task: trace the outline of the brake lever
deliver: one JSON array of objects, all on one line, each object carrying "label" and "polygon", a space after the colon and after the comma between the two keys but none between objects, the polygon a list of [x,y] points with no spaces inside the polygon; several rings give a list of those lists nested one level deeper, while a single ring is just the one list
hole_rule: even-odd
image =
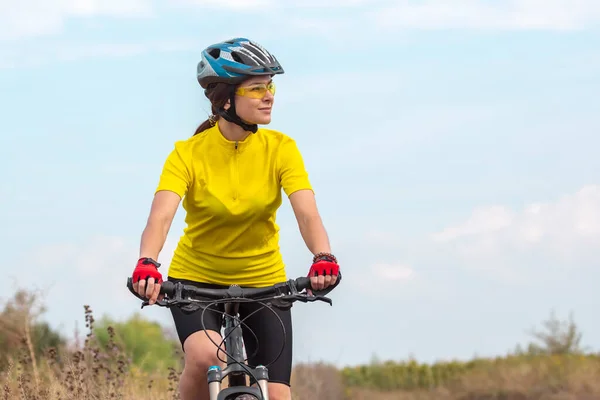
[{"label": "brake lever", "polygon": [[280,298],[284,301],[287,300],[295,300],[300,301],[305,303],[309,302],[322,301],[327,303],[331,305],[332,307],[332,299],[329,298],[325,296],[307,296],[299,294],[295,295],[288,295]]},{"label": "brake lever", "polygon": [[[191,300],[183,297],[183,292],[180,284],[176,284],[175,292],[172,297],[166,297],[160,300],[158,300],[152,305],[156,305],[164,307],[170,307],[178,305],[186,306],[194,302]],[[143,301],[141,306],[142,310],[145,306],[150,306],[148,299],[142,298]]]},{"label": "brake lever", "polygon": [[[169,300],[171,299],[166,300],[162,299],[164,300],[158,300],[153,304],[152,305],[162,306],[167,307],[172,306],[172,305],[177,303],[177,301],[175,300]],[[141,305],[142,310],[145,306],[149,306],[152,304],[149,304],[149,300],[144,300]]]},{"label": "brake lever", "polygon": [[[147,298],[140,295],[135,291],[134,291],[133,287],[132,278],[128,276],[127,282],[127,286],[130,292],[136,297],[141,300],[142,300],[141,308],[143,309],[145,307],[150,305],[148,300]],[[168,306],[169,304],[169,300],[160,300],[154,303],[157,305],[162,306]]]},{"label": "brake lever", "polygon": [[[156,305],[166,307],[171,307],[175,305],[180,305],[185,306],[190,304],[194,302],[192,301],[187,299],[179,298],[180,299],[175,298],[173,299],[166,299],[158,300],[153,304],[151,305]],[[141,308],[143,308],[146,306],[150,306],[149,301],[150,300],[144,300],[142,303]]]},{"label": "brake lever", "polygon": [[333,304],[331,303],[333,303],[331,298],[324,296],[307,296],[306,298],[308,302],[321,301],[328,303],[331,307]]}]

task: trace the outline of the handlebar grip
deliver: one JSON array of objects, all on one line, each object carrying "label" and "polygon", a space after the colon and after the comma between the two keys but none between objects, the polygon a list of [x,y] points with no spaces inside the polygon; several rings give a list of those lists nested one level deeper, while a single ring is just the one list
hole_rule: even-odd
[{"label": "handlebar grip", "polygon": [[339,271],[336,282],[333,286],[326,287],[328,288],[321,290],[315,290],[311,288],[310,278],[306,277],[307,278],[298,278],[297,280],[298,290],[302,290],[300,286],[300,279],[303,285],[304,284],[304,280],[307,280],[306,286],[303,288],[306,288],[311,289],[314,295],[319,296],[325,296],[328,294],[335,288],[339,285],[342,279],[342,275]]},{"label": "handlebar grip", "polygon": [[[166,294],[167,296],[171,296],[174,294],[175,290],[175,285],[173,282],[169,281],[165,281],[161,283],[160,292],[160,294]],[[146,298],[141,296],[136,292],[134,291],[133,286],[133,282],[131,277],[127,277],[127,286],[130,292],[135,295],[138,299],[145,301],[147,300]]]},{"label": "handlebar grip", "polygon": [[173,282],[169,281],[163,281],[161,284],[160,290],[160,294],[165,294],[168,296],[172,296],[175,292],[175,285]]},{"label": "handlebar grip", "polygon": [[298,291],[301,291],[305,289],[310,289],[311,285],[310,278],[306,277],[301,277],[296,279],[296,286]]}]

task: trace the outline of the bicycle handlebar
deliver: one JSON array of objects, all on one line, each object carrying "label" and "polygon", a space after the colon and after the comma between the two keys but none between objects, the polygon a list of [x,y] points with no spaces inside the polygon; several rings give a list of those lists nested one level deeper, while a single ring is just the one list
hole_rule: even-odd
[{"label": "bicycle handlebar", "polygon": [[[235,285],[222,289],[216,289],[198,288],[194,286],[187,285],[183,285],[185,291],[195,296],[215,299],[230,298],[248,298],[253,299],[262,296],[266,296],[278,293],[282,290],[291,290],[289,281],[262,288],[248,288]],[[310,287],[310,279],[306,277],[303,277],[290,281],[298,292]],[[177,284],[166,280],[161,287],[161,293],[171,296],[175,293]]]},{"label": "bicycle handlebar", "polygon": [[[295,301],[310,302],[319,300],[324,301],[332,305],[332,300],[324,296],[316,295],[309,296],[301,291],[311,288],[310,278],[306,277],[300,277],[296,279],[292,279],[266,287],[254,288],[242,287],[235,285],[220,289],[206,288],[201,288],[191,285],[186,285],[180,282],[165,281],[161,283],[160,294],[165,295],[166,299],[160,300],[154,304],[167,307],[184,305],[199,301],[189,297],[217,300],[231,299],[270,300],[277,300],[282,303]],[[130,276],[127,281],[127,285],[131,293],[143,301],[142,308],[149,304],[147,299],[141,296],[133,290],[133,283]]]}]

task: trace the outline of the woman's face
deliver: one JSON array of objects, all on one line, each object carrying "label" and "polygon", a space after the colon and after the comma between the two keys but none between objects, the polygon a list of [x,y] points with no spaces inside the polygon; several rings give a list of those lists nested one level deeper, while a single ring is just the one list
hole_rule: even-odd
[{"label": "woman's face", "polygon": [[235,98],[236,112],[239,117],[247,123],[265,125],[271,123],[271,114],[274,101],[274,95],[275,89],[270,76],[259,76],[250,78],[242,83],[237,89]]}]

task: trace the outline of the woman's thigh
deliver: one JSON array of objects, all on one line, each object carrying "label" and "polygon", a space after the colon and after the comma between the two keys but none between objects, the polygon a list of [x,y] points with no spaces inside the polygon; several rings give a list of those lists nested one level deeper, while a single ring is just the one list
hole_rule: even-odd
[{"label": "woman's thigh", "polygon": [[268,308],[256,303],[243,303],[240,307],[240,317],[244,321],[243,328],[246,352],[250,366],[265,365],[268,369],[270,383],[277,383],[289,386],[291,377],[292,365],[292,353],[293,341],[291,308],[283,310],[275,307]]}]

